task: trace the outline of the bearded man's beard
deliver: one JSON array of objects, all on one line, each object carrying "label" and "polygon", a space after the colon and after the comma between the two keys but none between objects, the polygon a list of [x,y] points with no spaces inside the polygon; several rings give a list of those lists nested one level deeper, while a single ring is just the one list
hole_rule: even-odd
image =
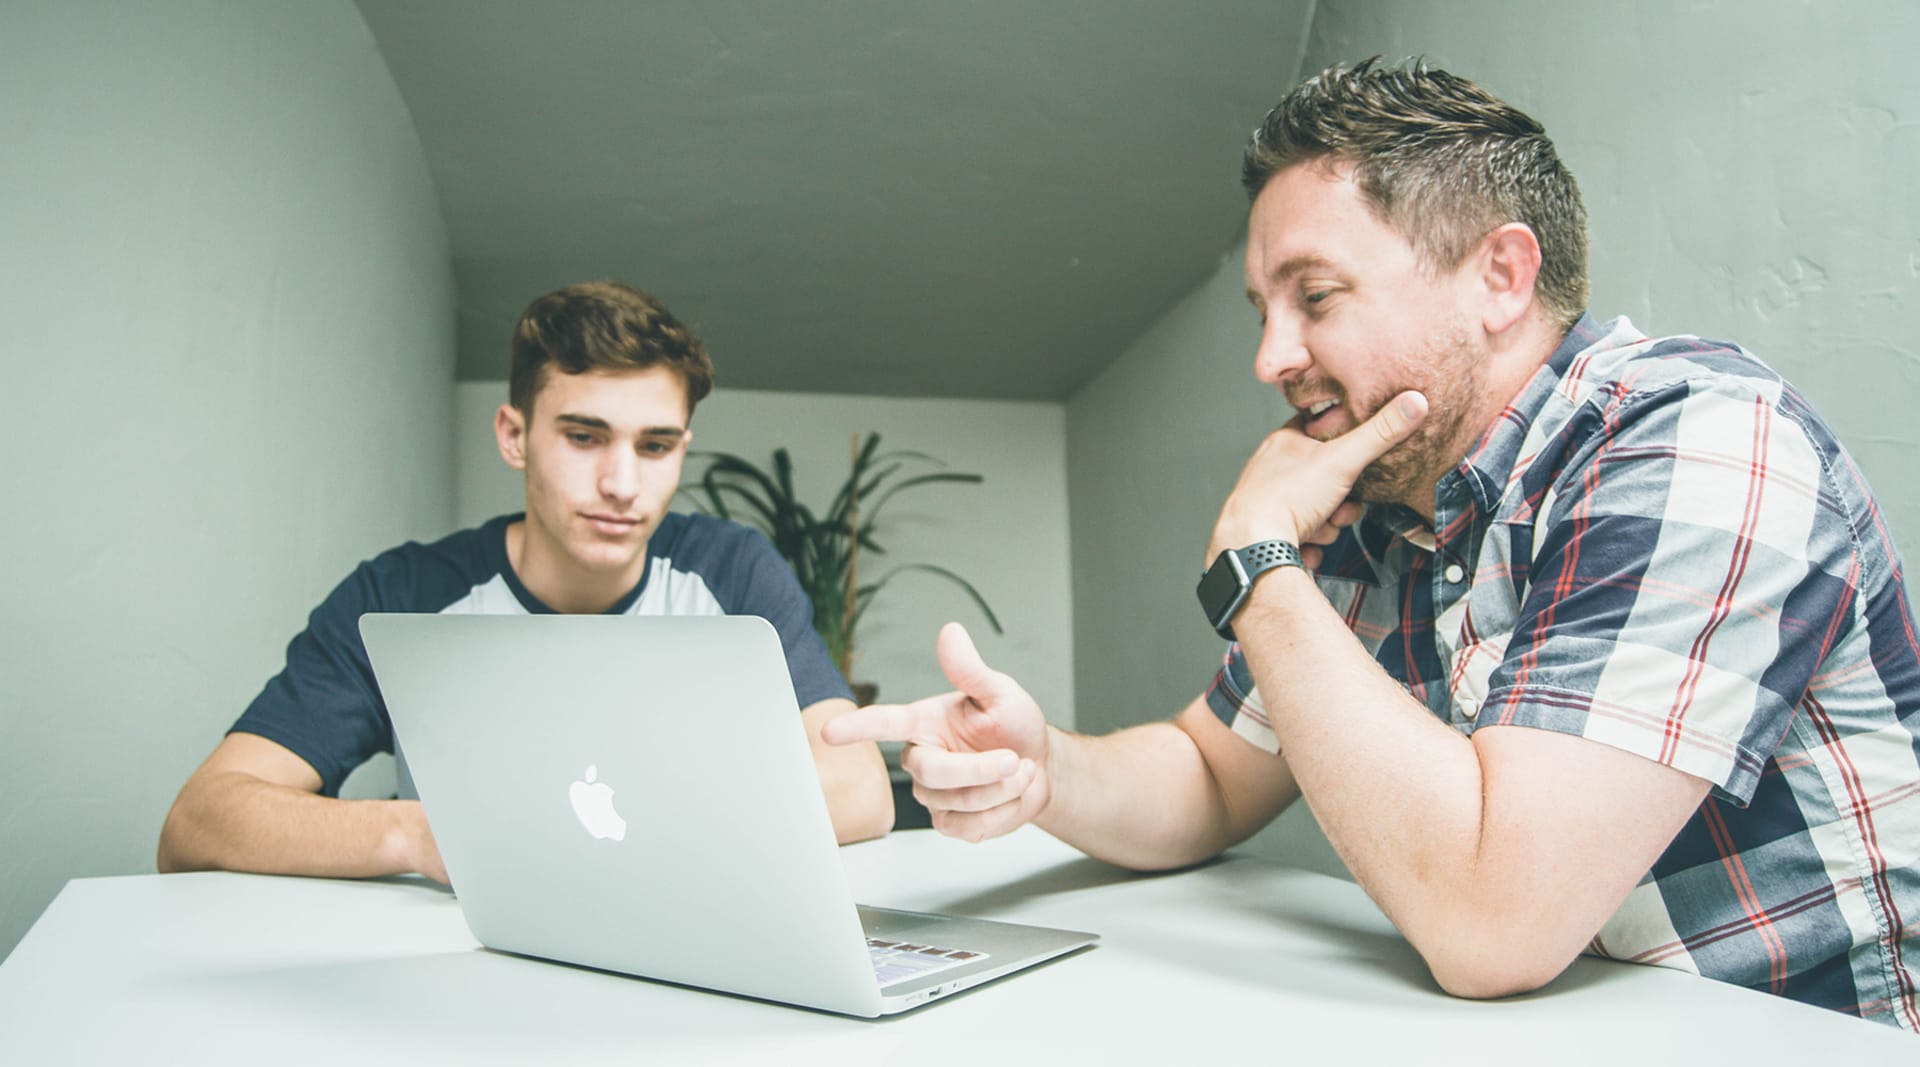
[{"label": "bearded man's beard", "polygon": [[1400,381],[1421,383],[1402,385],[1372,399],[1366,411],[1369,417],[1403,390],[1418,389],[1428,400],[1428,415],[1412,435],[1365,468],[1355,483],[1353,496],[1362,502],[1401,503],[1418,508],[1422,497],[1429,497],[1440,478],[1460,461],[1485,428],[1465,425],[1484,393],[1485,349],[1473,344],[1464,331],[1456,331],[1406,366]]}]

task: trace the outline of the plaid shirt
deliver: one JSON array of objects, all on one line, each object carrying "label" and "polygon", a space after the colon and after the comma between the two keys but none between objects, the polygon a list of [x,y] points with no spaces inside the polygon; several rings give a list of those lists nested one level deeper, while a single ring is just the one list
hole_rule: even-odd
[{"label": "plaid shirt", "polygon": [[[1584,317],[1472,452],[1438,484],[1433,529],[1404,508],[1376,506],[1325,553],[1317,583],[1379,663],[1432,711],[1465,735],[1485,725],[1522,725],[1584,736],[1713,782],[1712,793],[1588,948],[1596,955],[1681,969],[1920,1032],[1920,649],[1895,548],[1861,472],[1803,397],[1739,347],[1688,337],[1648,340],[1622,318],[1604,326]],[[1237,644],[1206,695],[1211,707],[1237,734],[1271,752],[1279,749]]]}]

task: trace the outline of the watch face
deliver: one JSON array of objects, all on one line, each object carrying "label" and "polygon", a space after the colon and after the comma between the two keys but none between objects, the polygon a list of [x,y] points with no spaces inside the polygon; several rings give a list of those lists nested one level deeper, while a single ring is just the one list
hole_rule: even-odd
[{"label": "watch face", "polygon": [[1222,552],[1204,574],[1195,592],[1210,622],[1217,626],[1229,616],[1246,584],[1237,559],[1232,552]]}]

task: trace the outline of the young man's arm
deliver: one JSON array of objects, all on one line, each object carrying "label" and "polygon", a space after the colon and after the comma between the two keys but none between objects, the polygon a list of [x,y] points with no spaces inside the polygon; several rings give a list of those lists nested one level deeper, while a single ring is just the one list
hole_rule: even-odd
[{"label": "young man's arm", "polygon": [[[181,789],[163,825],[156,859],[161,872],[217,869],[327,877],[366,877],[417,872],[444,883],[448,878],[420,804],[411,800],[344,800],[320,795],[321,776],[304,760],[277,743],[254,734],[238,732],[228,735]],[[883,761],[876,746],[834,747],[820,741],[821,726],[829,719],[852,708],[851,701],[836,699],[813,704],[802,713],[838,840],[844,843],[885,835],[893,821],[892,794]]]},{"label": "young man's arm", "polygon": [[216,869],[332,877],[365,877],[416,872],[445,883],[447,875],[417,800],[344,800],[320,795],[321,777],[304,759],[277,743],[252,733],[230,733],[183,786],[163,825],[156,859],[160,872]]},{"label": "young man's arm", "polygon": [[884,760],[875,743],[847,746],[828,745],[821,737],[826,722],[855,709],[852,700],[832,698],[816,702],[802,710],[802,718],[838,842],[844,844],[882,836],[891,830],[895,817],[891,787]]},{"label": "young man's arm", "polygon": [[824,724],[854,709],[849,687],[814,626],[812,605],[793,570],[761,532],[707,517],[694,519],[706,524],[704,536],[710,544],[727,546],[720,565],[707,578],[723,591],[719,594],[728,614],[759,616],[775,629],[801,711],[806,733],[839,843],[845,844],[880,836],[890,831],[894,821],[892,790],[883,757],[873,742],[843,748],[822,740]]}]

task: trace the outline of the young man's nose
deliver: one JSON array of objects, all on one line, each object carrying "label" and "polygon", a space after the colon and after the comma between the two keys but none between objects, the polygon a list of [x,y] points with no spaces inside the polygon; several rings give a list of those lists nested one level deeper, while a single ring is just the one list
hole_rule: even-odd
[{"label": "young man's nose", "polygon": [[625,504],[632,501],[639,493],[639,458],[625,449],[609,449],[599,473],[599,491],[605,498]]}]

